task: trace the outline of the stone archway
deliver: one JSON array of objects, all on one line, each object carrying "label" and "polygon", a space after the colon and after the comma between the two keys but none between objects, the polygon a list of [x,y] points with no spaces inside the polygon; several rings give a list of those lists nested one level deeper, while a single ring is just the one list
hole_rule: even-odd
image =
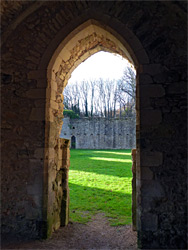
[{"label": "stone archway", "polygon": [[137,218],[138,240],[140,248],[182,248],[186,246],[186,146],[185,142],[187,98],[186,59],[187,48],[186,5],[183,1],[157,1],[153,2],[143,1],[44,1],[40,2],[20,1],[1,1],[2,9],[2,66],[2,142],[2,221],[4,233],[21,234],[25,237],[41,237],[41,228],[43,235],[47,236],[47,228],[58,228],[59,224],[55,225],[54,221],[50,219],[51,209],[55,195],[55,191],[50,193],[55,177],[56,170],[62,166],[62,158],[64,158],[64,165],[68,167],[68,158],[63,153],[62,143],[59,139],[59,132],[56,128],[61,126],[62,79],[51,73],[54,65],[58,73],[62,61],[58,56],[67,43],[84,28],[83,24],[89,20],[94,19],[98,21],[97,26],[113,35],[127,50],[137,68],[137,121],[141,121],[137,125],[137,184],[139,195],[137,210]]},{"label": "stone archway", "polygon": [[[63,103],[63,91],[66,86],[72,72],[79,64],[98,51],[106,51],[118,54],[129,60],[130,63],[134,64],[138,72],[140,66],[136,57],[126,42],[113,30],[106,26],[102,26],[102,24],[94,20],[89,20],[84,23],[71,32],[61,43],[55,52],[48,66],[47,75],[48,79],[46,112],[46,135],[47,133],[46,142],[47,147],[45,154],[49,156],[45,164],[50,174],[47,175],[45,183],[49,186],[53,183],[60,170],[64,168],[63,164],[61,162],[61,158],[59,149],[61,143],[59,137],[62,125]],[[60,218],[54,210],[58,210],[58,205],[56,197],[57,193],[53,190],[46,188],[47,192],[45,195],[46,208],[47,224],[47,235],[50,235],[53,230],[58,228]],[[137,115],[137,136],[139,133],[139,115]],[[65,190],[62,191],[66,193],[66,199],[68,199],[68,186],[65,186]],[[67,208],[67,203],[65,206],[65,212],[64,216],[68,217]],[[139,114],[138,110],[139,106],[139,98],[137,98],[137,113]],[[147,55],[142,52],[142,56],[144,55],[147,63],[148,61]],[[57,155],[56,159],[53,155]],[[67,217],[66,221],[68,221]]]}]

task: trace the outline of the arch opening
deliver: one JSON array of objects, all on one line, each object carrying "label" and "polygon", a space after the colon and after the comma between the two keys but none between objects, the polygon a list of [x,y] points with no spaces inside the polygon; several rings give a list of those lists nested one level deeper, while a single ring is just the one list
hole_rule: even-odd
[{"label": "arch opening", "polygon": [[76,149],[76,138],[77,137],[73,136],[71,138],[71,149]]},{"label": "arch opening", "polygon": [[[127,101],[127,107],[126,112],[123,106],[121,113],[119,110],[120,106],[118,100],[121,101],[116,95],[118,89],[118,84],[122,83],[122,78],[128,75],[128,69],[131,70],[126,60],[110,53],[104,52],[98,52],[76,68],[64,90],[64,101],[65,109],[61,137],[69,135],[72,144],[73,134],[77,135],[77,150],[71,150],[69,178],[70,194],[70,220],[76,222],[86,222],[91,215],[93,219],[94,214],[104,213],[105,218],[108,213],[108,219],[112,225],[117,225],[129,224],[131,219],[131,194],[132,196],[131,183],[132,176],[131,169],[131,160],[126,157],[131,158],[131,154],[130,149],[135,148],[135,111],[128,106],[132,103]],[[103,105],[108,103],[109,100],[110,104],[109,107],[105,106],[107,112],[104,112]],[[85,95],[87,101],[82,103],[81,95]],[[87,92],[84,92],[85,83],[88,87]],[[121,186],[121,192],[116,192]],[[80,179],[80,172],[83,178]],[[130,81],[130,77],[125,79]],[[92,92],[92,95],[87,94]],[[126,201],[126,206],[123,205]],[[113,175],[113,182],[111,178]],[[102,93],[105,93],[104,97]]]},{"label": "arch opening", "polygon": [[[61,146],[66,143],[59,136],[61,132],[63,113],[63,91],[67,84],[73,70],[82,62],[95,53],[101,51],[105,51],[121,55],[137,68],[138,64],[134,62],[125,46],[112,34],[112,30],[108,31],[108,28],[104,29],[100,24],[93,20],[89,20],[89,21],[80,26],[69,35],[59,46],[55,52],[48,66],[47,73],[48,86],[47,89],[46,121],[46,135],[47,133],[46,142],[46,152],[49,156],[46,162],[46,166],[48,166],[48,173],[51,172],[47,176],[47,185],[50,185],[54,180],[54,176],[57,176],[62,169],[64,168],[66,183],[63,188],[63,194],[59,197],[58,196],[57,192],[52,192],[48,190],[45,194],[48,210],[46,210],[47,224],[48,225],[47,231],[47,235],[49,235],[61,225],[66,225],[68,221],[69,194],[68,193],[68,170],[70,162],[69,155],[69,149]],[[58,202],[59,198],[62,199],[64,200],[63,206],[59,207]],[[52,164],[58,165],[57,169],[52,170]],[[64,223],[61,223],[61,215],[64,219]],[[56,158],[52,157],[54,153],[57,157]],[[62,152],[64,149],[66,153]],[[65,197],[62,196],[66,193]],[[59,211],[59,213],[54,211]]]}]

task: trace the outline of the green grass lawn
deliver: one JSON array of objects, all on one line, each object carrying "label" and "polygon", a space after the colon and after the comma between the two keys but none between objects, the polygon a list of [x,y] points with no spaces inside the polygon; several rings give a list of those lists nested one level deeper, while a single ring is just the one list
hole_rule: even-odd
[{"label": "green grass lawn", "polygon": [[131,198],[132,188],[131,184],[132,176],[131,165],[132,167],[131,150],[71,150],[69,178],[70,198],[70,220],[75,222],[86,223],[91,219],[92,215],[99,213],[104,213],[109,220],[112,226],[131,224],[131,207],[132,203]]}]

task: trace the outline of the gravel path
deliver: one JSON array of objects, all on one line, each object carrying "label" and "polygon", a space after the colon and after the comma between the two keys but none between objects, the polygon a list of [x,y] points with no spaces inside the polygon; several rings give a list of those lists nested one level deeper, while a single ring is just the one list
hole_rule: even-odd
[{"label": "gravel path", "polygon": [[133,232],[130,225],[114,227],[110,226],[108,221],[103,214],[98,214],[92,218],[94,219],[85,225],[77,223],[71,223],[66,227],[60,228],[57,232],[53,233],[52,237],[47,240],[37,240],[23,243],[11,244],[5,246],[1,249],[53,249],[72,250],[76,250],[80,249],[85,250],[116,250],[123,249],[121,250],[130,249],[137,249],[136,238],[136,232]]}]

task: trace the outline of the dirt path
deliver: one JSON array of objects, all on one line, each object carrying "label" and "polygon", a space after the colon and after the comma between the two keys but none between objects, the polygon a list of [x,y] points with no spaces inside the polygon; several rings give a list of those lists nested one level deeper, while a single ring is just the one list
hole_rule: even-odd
[{"label": "dirt path", "polygon": [[85,225],[77,223],[70,223],[67,227],[61,228],[53,234],[51,238],[47,240],[36,241],[32,241],[25,243],[9,245],[1,249],[3,249],[56,249],[70,250],[69,249],[75,250],[79,249],[86,250],[108,250],[123,249],[121,250],[130,249],[137,249],[136,240],[136,232],[133,232],[130,225],[114,227],[110,227],[108,220],[101,214],[97,214],[93,219],[93,220]]}]

